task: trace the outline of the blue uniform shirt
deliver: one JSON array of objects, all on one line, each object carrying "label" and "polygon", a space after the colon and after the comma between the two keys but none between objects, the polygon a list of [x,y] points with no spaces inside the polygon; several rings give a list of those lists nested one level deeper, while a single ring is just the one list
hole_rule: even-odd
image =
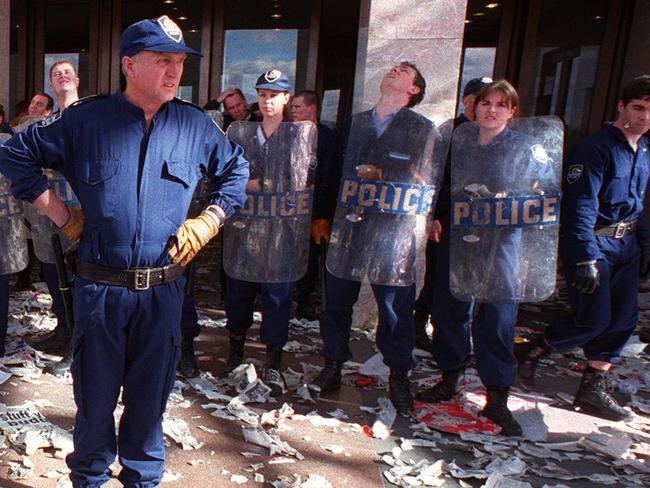
[{"label": "blue uniform shirt", "polygon": [[632,221],[640,217],[649,173],[649,160],[648,141],[641,136],[635,153],[622,132],[611,124],[607,124],[602,130],[581,142],[577,147],[565,165],[563,184],[560,249],[564,263],[570,265],[601,258],[594,232],[595,226],[604,226],[623,221]]},{"label": "blue uniform shirt", "polygon": [[32,125],[24,132],[14,137],[0,148],[0,171],[13,182],[13,193],[20,199],[32,201],[49,187],[41,170],[42,166],[55,169],[65,176],[81,202],[85,220],[79,251],[80,260],[122,269],[140,267],[168,265],[167,242],[185,219],[193,192],[202,172],[217,182],[217,188],[211,195],[210,203],[220,206],[228,216],[245,202],[245,184],[248,180],[248,164],[240,147],[228,141],[207,114],[188,103],[177,99],[163,105],[147,130],[143,111],[126,100],[121,91],[109,96],[102,96],[78,102],[61,114]]}]

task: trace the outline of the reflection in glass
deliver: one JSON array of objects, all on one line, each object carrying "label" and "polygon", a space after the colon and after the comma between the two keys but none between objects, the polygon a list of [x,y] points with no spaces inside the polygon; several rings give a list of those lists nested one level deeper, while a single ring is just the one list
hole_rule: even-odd
[{"label": "reflection in glass", "polygon": [[[494,65],[496,52],[496,47],[469,47],[464,49],[463,66],[459,88],[458,99],[460,100],[466,83],[472,79],[476,78],[489,77],[493,76]],[[463,111],[463,106],[459,102],[457,116]]]},{"label": "reflection in glass", "polygon": [[242,30],[225,30],[223,74],[221,80],[221,89],[232,87],[237,87],[241,89],[249,103],[256,99],[257,95],[254,87],[257,79],[261,74],[270,69],[275,68],[283,72],[289,79],[294,87],[296,78],[296,64],[299,29],[242,29]]}]

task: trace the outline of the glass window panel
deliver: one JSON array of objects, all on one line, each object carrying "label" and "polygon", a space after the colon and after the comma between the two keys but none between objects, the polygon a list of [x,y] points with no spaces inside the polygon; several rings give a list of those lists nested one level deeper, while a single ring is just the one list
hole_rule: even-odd
[{"label": "glass window panel", "polygon": [[532,115],[557,115],[563,119],[567,126],[566,142],[569,151],[580,138],[586,136],[599,57],[600,47],[604,33],[607,4],[606,0],[577,0],[570,2],[555,0],[544,0],[540,17],[537,38],[533,54],[535,58],[535,83],[528,102]]},{"label": "glass window panel", "polygon": [[334,89],[330,90],[325,90],[323,96],[320,120],[321,123],[333,129],[336,125],[338,114],[341,90],[339,89]]},{"label": "glass window panel", "polygon": [[255,29],[248,30],[230,30],[225,32],[224,53],[224,68],[221,83],[222,90],[229,87],[237,87],[242,89],[248,102],[252,103],[257,97],[254,86],[258,77],[268,69],[277,68],[287,75],[293,86],[295,86],[296,76],[296,63],[298,43],[298,29],[269,30]]},{"label": "glass window panel", "polygon": [[[77,71],[80,79],[79,97],[90,95],[88,86],[90,71],[88,51],[90,43],[90,7],[88,2],[71,2],[65,3],[48,4],[45,9],[44,58],[43,90],[55,98],[50,86],[49,71],[52,64],[58,60],[67,60],[71,62]],[[75,22],[70,22],[70,19],[75,19]]]},{"label": "glass window panel", "polygon": [[221,82],[221,90],[228,88],[241,88],[249,104],[254,102],[257,96],[254,86],[257,79],[266,70],[274,68],[279,69],[288,76],[294,89],[303,89],[305,84],[309,41],[309,31],[311,7],[312,2],[308,0],[225,0],[224,37],[224,49]]}]

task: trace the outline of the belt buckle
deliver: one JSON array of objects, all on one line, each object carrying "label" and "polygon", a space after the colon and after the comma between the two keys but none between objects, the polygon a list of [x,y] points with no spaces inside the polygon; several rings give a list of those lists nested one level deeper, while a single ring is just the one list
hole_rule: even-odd
[{"label": "belt buckle", "polygon": [[618,224],[615,231],[614,238],[619,239],[623,237],[626,233],[628,223],[623,222]]},{"label": "belt buckle", "polygon": [[141,291],[146,290],[150,288],[150,269],[135,269],[135,273],[134,288],[137,291]]}]

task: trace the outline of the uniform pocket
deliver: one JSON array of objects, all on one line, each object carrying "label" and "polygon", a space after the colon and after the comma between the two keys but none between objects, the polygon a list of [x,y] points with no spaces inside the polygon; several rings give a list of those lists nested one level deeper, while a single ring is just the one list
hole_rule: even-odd
[{"label": "uniform pocket", "polygon": [[116,203],[120,196],[116,174],[117,175],[120,169],[120,160],[116,158],[103,158],[105,159],[87,160],[75,163],[75,175],[78,181],[79,199],[82,202],[91,200],[94,204],[90,208],[84,207],[83,209],[85,214],[92,219],[113,219]]},{"label": "uniform pocket", "polygon": [[615,164],[612,173],[612,178],[604,188],[602,194],[604,199],[610,204],[615,204],[625,202],[629,196],[630,174],[630,169],[624,166]]},{"label": "uniform pocket", "polygon": [[163,190],[162,218],[175,227],[178,227],[186,217],[187,209],[191,195],[198,181],[200,175],[198,165],[192,165],[182,161],[170,160],[164,162],[161,175]]}]

